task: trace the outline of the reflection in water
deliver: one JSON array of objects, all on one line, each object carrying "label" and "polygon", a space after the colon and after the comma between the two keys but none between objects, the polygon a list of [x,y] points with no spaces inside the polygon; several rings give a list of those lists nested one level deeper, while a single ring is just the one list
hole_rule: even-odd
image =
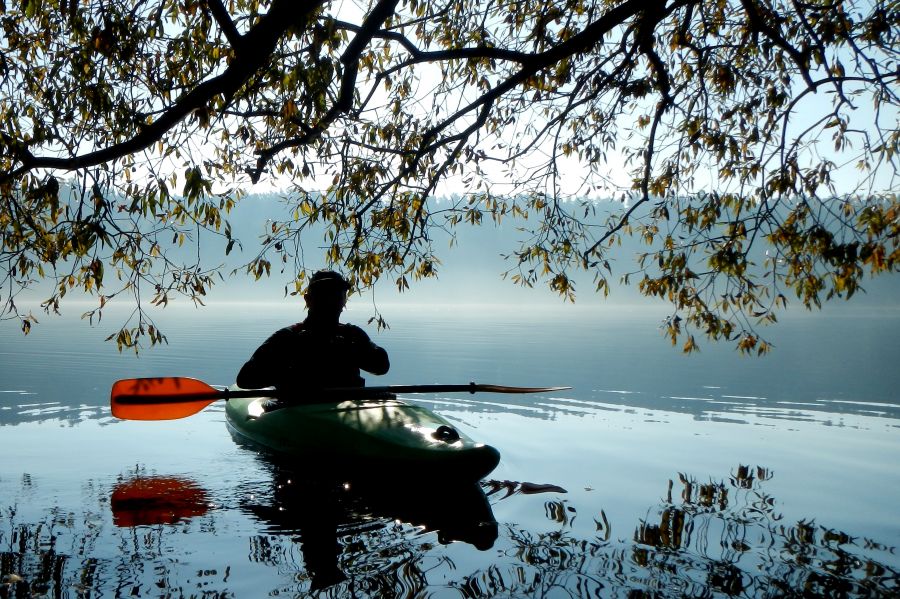
[{"label": "reflection in water", "polygon": [[[287,554],[283,542],[285,537],[299,541],[310,590],[322,589],[349,580],[357,583],[361,573],[365,579],[374,571],[383,571],[388,578],[396,576],[401,563],[405,574],[426,578],[418,571],[420,550],[417,539],[425,532],[435,532],[439,543],[443,545],[456,541],[466,542],[479,550],[491,549],[498,536],[498,526],[484,492],[477,483],[459,484],[450,479],[440,486],[432,482],[421,484],[414,480],[344,479],[308,478],[289,462],[267,453],[258,453],[257,457],[271,473],[272,487],[260,494],[256,489],[241,504],[241,508],[263,523],[266,534],[253,538],[250,560],[271,563],[274,553]],[[387,555],[403,556],[394,566],[377,563]],[[328,471],[320,464],[316,472]],[[383,588],[386,581],[379,581],[378,588]]]},{"label": "reflection in water", "polygon": [[67,401],[64,403],[56,400],[50,401],[42,400],[33,392],[21,390],[0,390],[0,427],[17,425],[32,422],[59,421],[72,426],[84,421],[97,421],[102,425],[109,424],[112,420],[109,416],[109,410],[107,406],[101,405],[88,405],[84,403]]},{"label": "reflection in water", "polygon": [[[680,493],[673,494],[676,484],[669,480],[667,499],[636,525],[631,546],[609,541],[609,525],[601,511],[596,539],[579,539],[562,530],[539,534],[510,527],[507,532],[516,548],[514,561],[505,568],[495,566],[470,576],[463,586],[471,596],[543,596],[555,588],[573,589],[576,596],[644,596],[845,597],[894,597],[900,590],[900,573],[872,558],[874,552],[892,556],[896,549],[804,520],[791,524],[783,522],[775,507],[777,501],[763,491],[763,484],[772,477],[766,469],[740,466],[728,481],[701,483],[680,473],[679,477]],[[559,514],[559,506],[547,512]]]},{"label": "reflection in water", "polygon": [[[620,597],[721,596],[888,597],[900,594],[900,573],[892,566],[896,549],[807,519],[787,523],[765,488],[774,475],[764,467],[738,466],[727,479],[704,482],[684,474],[661,486],[664,496],[639,522],[615,523],[617,530],[632,530],[631,539],[616,539],[603,509],[591,516],[596,524],[595,535],[578,535],[573,525],[579,509],[546,486],[494,481],[482,484],[494,501],[514,501],[530,490],[548,491],[543,506],[548,531],[504,522],[498,530],[482,488],[446,489],[442,496],[411,487],[384,490],[293,478],[288,468],[269,462],[272,479],[260,487],[238,490],[239,505],[210,508],[211,493],[187,478],[146,476],[142,471],[107,488],[88,482],[88,499],[81,513],[52,509],[37,521],[20,521],[15,505],[3,506],[0,521],[0,597],[63,596],[248,596],[317,594],[321,596],[416,596],[452,590],[464,597],[526,597],[552,595]],[[458,540],[489,551],[467,561],[443,544]],[[242,516],[256,523],[240,534],[227,530],[227,523]],[[226,552],[204,552],[201,548],[214,541],[236,544]],[[22,478],[20,497],[27,497],[32,480]],[[97,511],[111,498],[112,518]],[[158,516],[167,510],[180,518]]]},{"label": "reflection in water", "polygon": [[207,491],[191,480],[183,477],[138,476],[120,481],[113,489],[110,501],[114,525],[121,527],[130,527],[142,525],[174,524],[180,521],[206,514],[212,506]]},{"label": "reflection in water", "polygon": [[814,423],[826,426],[843,426],[843,420],[849,415],[885,418],[887,426],[900,427],[900,403],[853,401],[819,398],[804,401],[757,396],[726,395],[718,388],[704,388],[703,392],[695,396],[675,395],[649,391],[632,391],[576,388],[565,396],[537,396],[535,401],[524,404],[498,400],[471,399],[458,397],[417,399],[419,403],[437,411],[449,409],[462,412],[519,414],[532,418],[555,420],[561,416],[592,417],[608,412],[631,412],[637,407],[655,412],[691,414],[697,421],[708,421],[747,424],[769,421]]}]

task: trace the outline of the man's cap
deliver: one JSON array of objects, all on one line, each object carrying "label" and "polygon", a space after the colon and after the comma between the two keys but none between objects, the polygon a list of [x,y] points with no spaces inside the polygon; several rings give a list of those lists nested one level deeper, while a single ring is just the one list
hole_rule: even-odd
[{"label": "man's cap", "polygon": [[313,274],[310,279],[307,292],[312,292],[338,290],[345,292],[350,290],[351,286],[343,276],[337,272],[329,270],[320,270]]}]

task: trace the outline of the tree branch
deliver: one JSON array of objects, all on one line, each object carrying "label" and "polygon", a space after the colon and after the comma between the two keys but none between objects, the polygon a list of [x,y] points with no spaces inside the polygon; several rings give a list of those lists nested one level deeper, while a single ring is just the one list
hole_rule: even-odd
[{"label": "tree branch", "polygon": [[[438,134],[464,115],[492,103],[499,97],[523,83],[535,74],[576,53],[587,51],[617,25],[640,12],[645,6],[643,0],[630,0],[612,9],[582,31],[559,45],[539,54],[533,55],[523,62],[523,68],[477,100],[462,108],[423,135],[423,143],[429,144]],[[340,98],[317,125],[314,131],[297,138],[287,139],[260,152],[256,167],[250,174],[253,181],[258,181],[267,162],[276,154],[286,149],[306,145],[322,134],[341,113],[349,111],[351,106],[346,103],[351,100],[359,64],[350,62],[352,48],[359,53],[371,39],[381,34],[376,28],[376,16],[383,21],[391,14],[385,8],[395,6],[398,0],[382,0],[368,17],[360,29],[360,33],[343,54],[341,60],[349,68],[342,78]]]},{"label": "tree branch", "polygon": [[27,152],[21,155],[22,166],[0,176],[0,183],[6,183],[35,168],[70,170],[95,166],[144,150],[160,139],[177,124],[194,111],[205,106],[218,95],[224,95],[228,101],[244,83],[268,61],[278,41],[287,29],[316,9],[318,4],[298,4],[291,0],[275,0],[267,14],[243,37],[235,58],[222,74],[201,83],[179,99],[155,121],[144,128],[132,138],[105,148],[77,156],[63,158],[55,157],[36,157]]},{"label": "tree branch", "polygon": [[748,16],[751,28],[764,34],[779,47],[789,54],[798,67],[801,75],[808,85],[813,86],[809,70],[809,53],[800,51],[786,41],[782,35],[769,24],[775,20],[771,14],[761,14],[761,7],[753,0],[740,0]]},{"label": "tree branch", "polygon": [[220,0],[205,0],[206,3],[213,17],[221,29],[226,38],[233,48],[237,49],[241,44],[243,40],[241,35],[236,28],[226,8]]},{"label": "tree branch", "polygon": [[365,19],[357,35],[348,45],[340,59],[345,68],[341,81],[338,98],[322,119],[308,132],[299,138],[288,139],[265,150],[260,150],[256,167],[250,173],[253,183],[258,181],[269,160],[277,153],[291,147],[297,147],[308,144],[320,135],[342,114],[351,110],[359,67],[358,59],[361,52],[371,41],[385,21],[392,15],[399,0],[380,0]]},{"label": "tree branch", "polygon": [[[485,58],[520,63],[526,62],[534,55],[529,53],[509,50],[503,48],[479,46],[438,51],[423,51],[418,48],[405,36],[395,31],[380,30],[372,37],[397,42],[414,58],[409,61],[405,61],[403,65],[459,59],[480,59]],[[335,25],[340,28],[356,32],[361,31],[361,27],[354,24],[336,20]]]}]

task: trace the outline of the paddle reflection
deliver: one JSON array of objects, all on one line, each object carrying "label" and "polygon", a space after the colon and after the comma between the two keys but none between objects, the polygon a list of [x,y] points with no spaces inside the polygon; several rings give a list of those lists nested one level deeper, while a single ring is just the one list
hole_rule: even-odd
[{"label": "paddle reflection", "polygon": [[113,488],[110,500],[114,526],[129,527],[145,525],[174,524],[183,520],[206,514],[212,506],[207,491],[191,480],[183,477],[155,476],[137,476],[119,481]]}]

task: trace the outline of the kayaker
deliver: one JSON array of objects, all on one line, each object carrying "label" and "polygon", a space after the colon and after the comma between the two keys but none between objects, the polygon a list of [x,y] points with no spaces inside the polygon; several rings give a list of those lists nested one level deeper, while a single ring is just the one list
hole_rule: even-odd
[{"label": "kayaker", "polygon": [[343,276],[332,270],[317,271],[311,278],[304,297],[308,312],[305,320],[277,331],[266,340],[243,366],[237,377],[237,385],[243,388],[258,388],[272,386],[287,392],[332,387],[359,387],[365,385],[360,369],[380,376],[389,370],[389,359],[386,351],[372,342],[367,334],[359,327],[338,321],[345,306],[350,285]]}]

